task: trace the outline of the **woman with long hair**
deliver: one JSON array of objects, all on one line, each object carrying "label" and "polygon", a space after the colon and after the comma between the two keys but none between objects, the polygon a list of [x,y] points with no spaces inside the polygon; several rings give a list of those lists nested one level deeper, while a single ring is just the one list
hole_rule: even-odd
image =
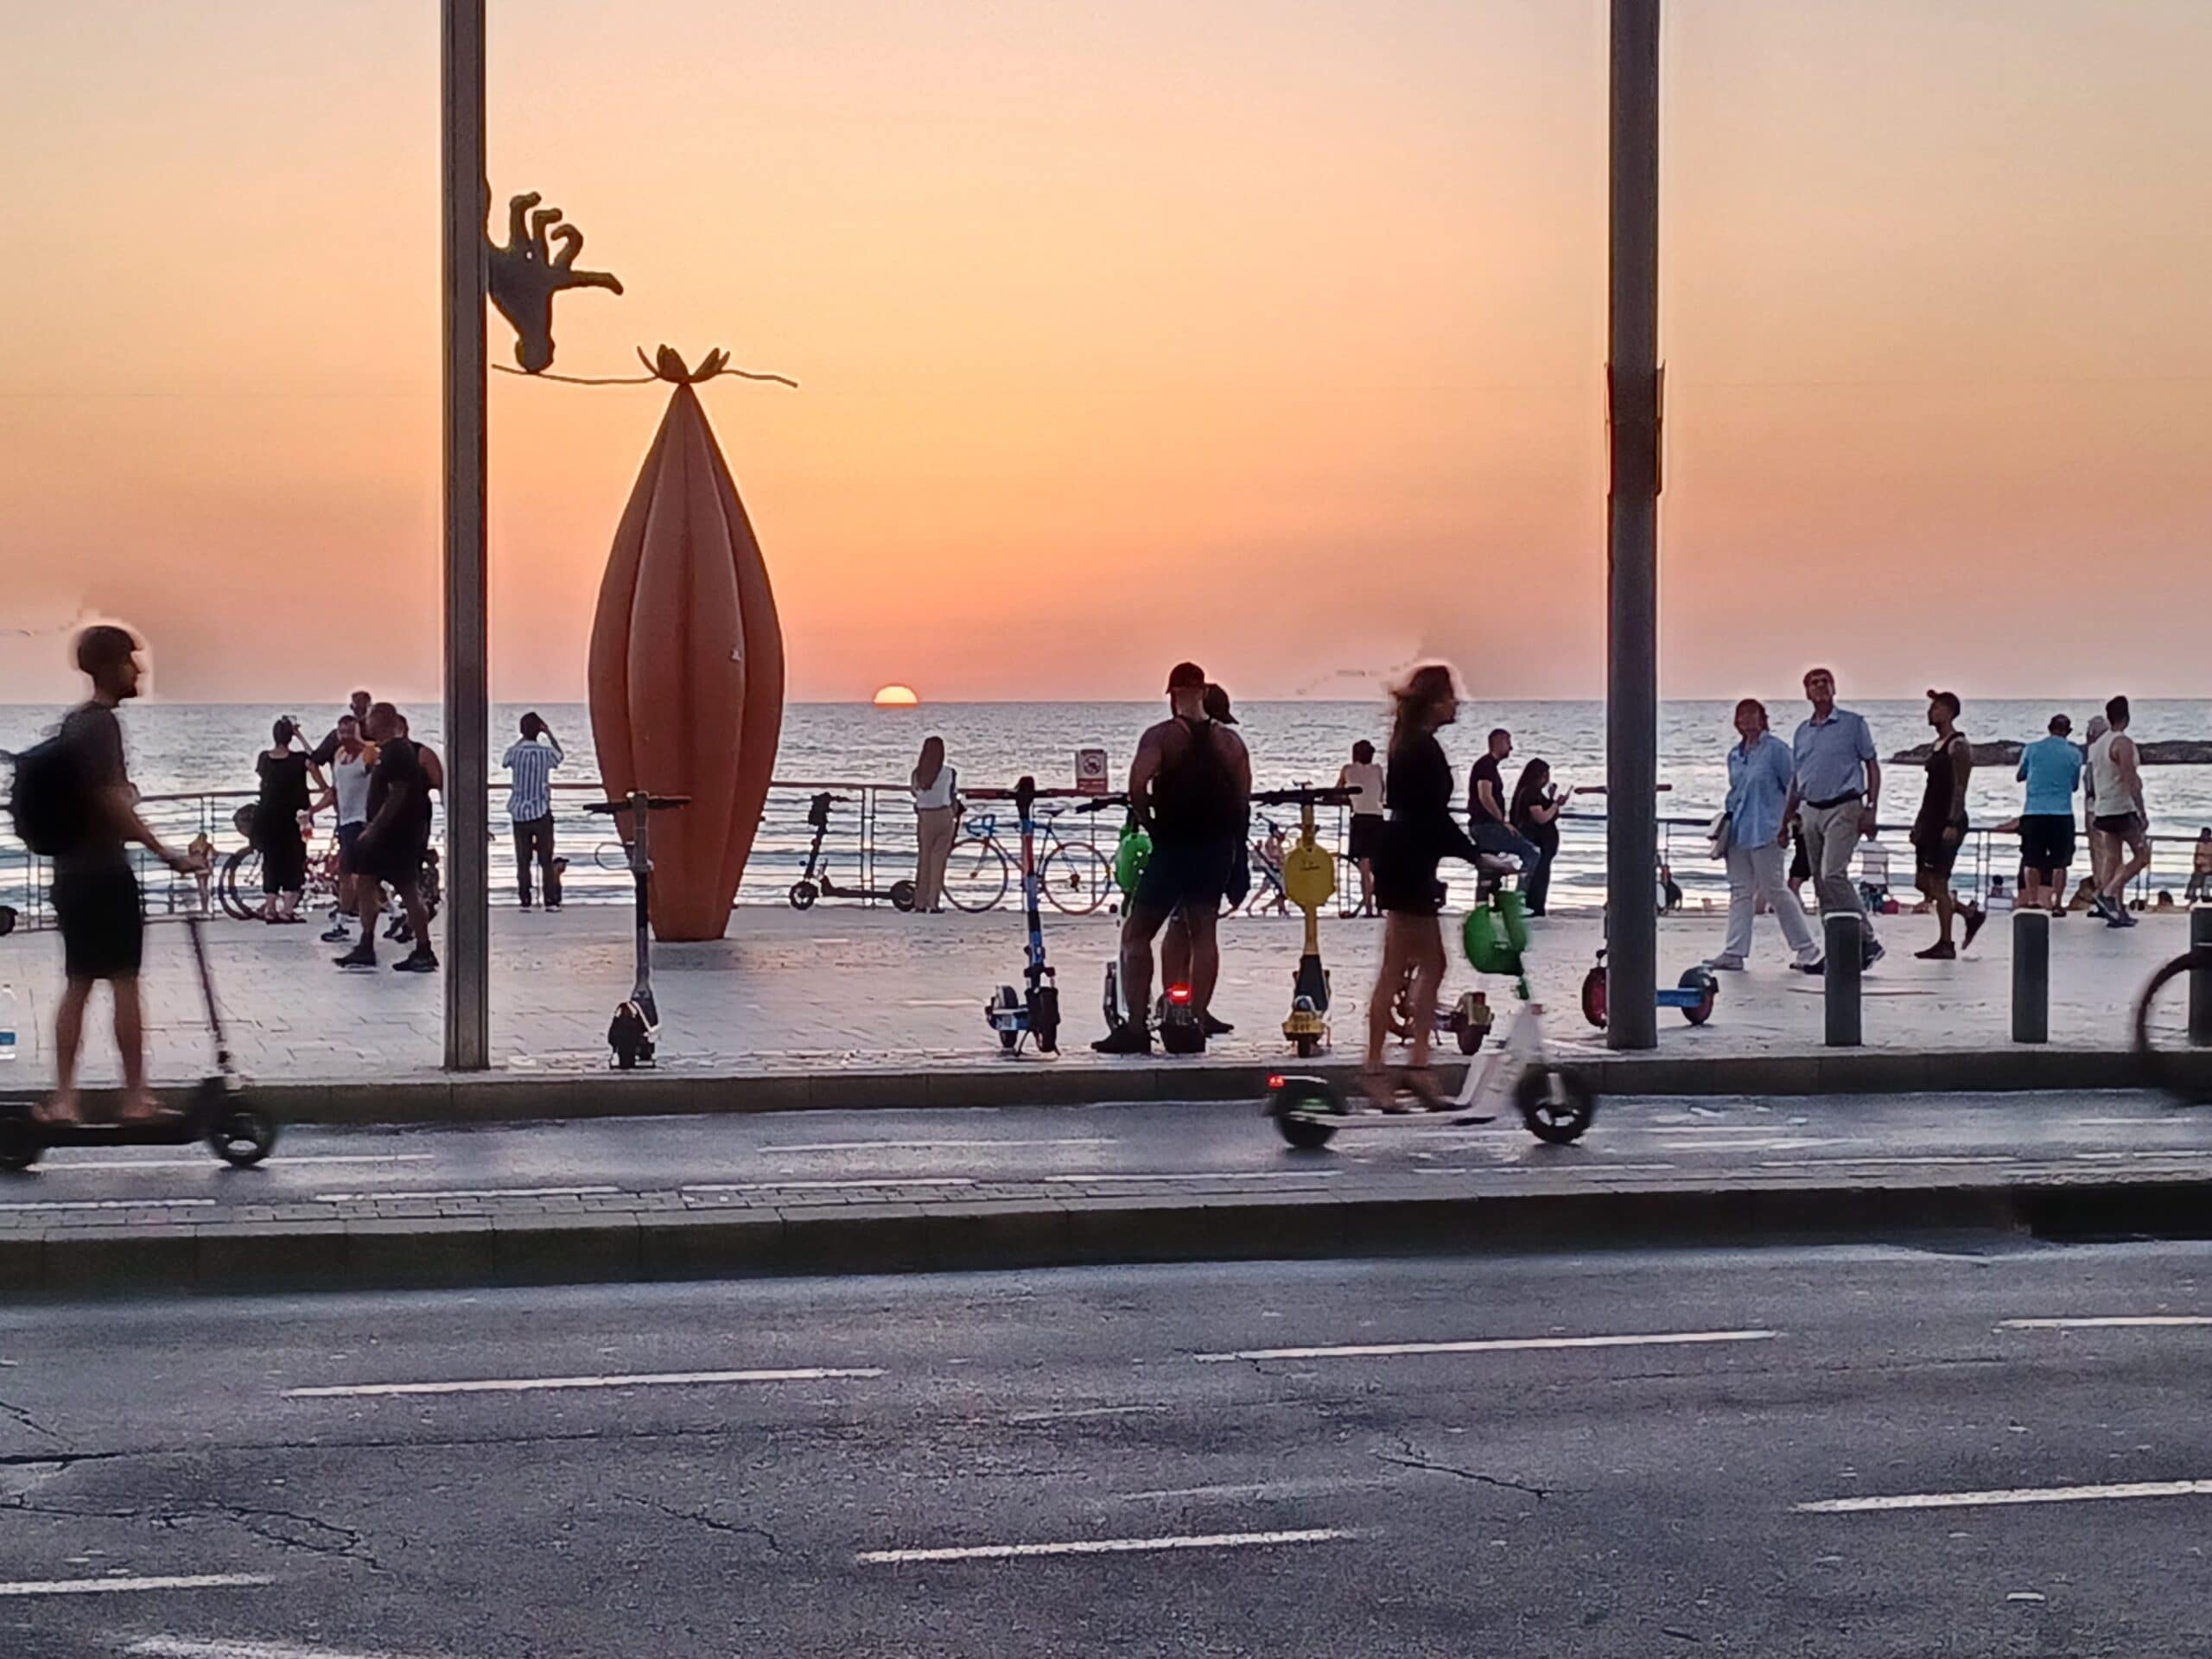
[{"label": "woman with long hair", "polygon": [[298,729],[292,719],[282,716],[273,723],[271,745],[256,758],[260,790],[254,816],[253,841],[261,856],[264,900],[260,915],[272,924],[297,924],[304,919],[297,912],[306,879],[306,851],[301,817],[311,811],[310,780],[316,797],[326,788],[323,778],[306,751],[297,747]]},{"label": "woman with long hair", "polygon": [[1451,669],[1442,664],[1419,667],[1396,692],[1385,784],[1389,817],[1376,861],[1376,895],[1385,917],[1384,956],[1369,1006],[1369,1039],[1361,1081],[1373,1105],[1384,1111],[1402,1111],[1382,1063],[1385,1046],[1402,987],[1410,1054],[1403,1084],[1428,1109],[1452,1108],[1430,1068],[1429,1054],[1446,957],[1439,914],[1446,892],[1436,873],[1444,856],[1475,862],[1480,855],[1455,817],[1456,778],[1435,733],[1457,717],[1459,697]]},{"label": "woman with long hair", "polygon": [[914,907],[917,913],[941,913],[944,871],[958,822],[956,770],[947,763],[945,744],[940,735],[926,737],[909,782],[917,815],[918,859]]},{"label": "woman with long hair", "polygon": [[1548,762],[1538,757],[1528,761],[1511,794],[1508,814],[1509,825],[1536,848],[1541,856],[1534,869],[1522,871],[1520,887],[1529,917],[1546,916],[1549,878],[1560,842],[1557,819],[1567,798],[1551,788],[1551,771]]}]

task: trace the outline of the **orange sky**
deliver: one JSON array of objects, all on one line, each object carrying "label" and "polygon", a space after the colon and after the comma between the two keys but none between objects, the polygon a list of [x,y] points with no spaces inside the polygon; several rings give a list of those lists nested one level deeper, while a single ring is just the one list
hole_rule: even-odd
[{"label": "orange sky", "polygon": [[[493,0],[493,181],[558,201],[629,291],[561,301],[560,370],[619,374],[660,340],[797,376],[801,391],[724,382],[706,394],[779,586],[798,696],[854,697],[901,679],[929,696],[1152,696],[1164,663],[1191,654],[1243,696],[1347,689],[1422,652],[1452,656],[1479,694],[1586,695],[1602,683],[1603,0],[1131,0],[1113,8],[964,0],[734,9],[707,0]],[[2196,594],[2212,529],[2212,6],[2190,0],[1673,0],[1667,49],[1665,690],[1702,696],[1784,683],[1819,655],[1871,696],[1953,683],[1969,693],[2203,692]],[[152,633],[165,696],[293,698],[365,681],[414,695],[435,684],[437,578],[435,0],[79,0],[0,17],[0,187],[10,206],[0,283],[0,696],[63,696],[56,631],[86,605],[122,613]],[[493,396],[495,689],[518,697],[576,696],[597,574],[662,396],[496,378]]]}]

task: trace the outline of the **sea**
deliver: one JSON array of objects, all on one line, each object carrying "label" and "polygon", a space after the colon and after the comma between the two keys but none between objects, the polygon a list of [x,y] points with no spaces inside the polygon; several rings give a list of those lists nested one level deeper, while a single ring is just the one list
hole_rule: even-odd
[{"label": "sea", "polygon": [[[773,791],[739,903],[779,904],[805,862],[808,798],[825,788],[850,798],[835,808],[826,850],[837,879],[886,884],[909,869],[914,838],[903,781],[925,735],[942,735],[964,788],[1008,786],[1025,773],[1050,789],[1074,786],[1077,751],[1103,748],[1118,782],[1143,728],[1165,712],[1160,702],[933,703],[906,709],[846,703],[794,703],[785,709]],[[220,849],[239,844],[231,815],[254,789],[254,760],[278,715],[291,715],[313,741],[331,727],[338,709],[308,702],[278,705],[144,702],[124,714],[134,779],[149,801],[148,816],[168,835],[205,830]],[[1725,880],[1705,852],[1703,828],[1726,796],[1726,753],[1733,739],[1731,702],[1665,702],[1659,728],[1662,855],[1693,906],[1725,894]],[[1236,709],[1261,789],[1332,783],[1356,741],[1384,741],[1389,711],[1372,701],[1249,702]],[[1543,757],[1560,786],[1597,788],[1605,783],[1605,709],[1600,701],[1470,702],[1444,741],[1464,772],[1494,726],[1514,734],[1509,779],[1529,757]],[[494,710],[494,764],[528,707],[550,721],[567,749],[557,817],[575,899],[619,902],[629,893],[618,842],[580,809],[599,784],[588,711],[583,704],[501,704]],[[1577,797],[1565,822],[1552,902],[1561,909],[1603,902],[1603,794]],[[2172,766],[2149,770],[2145,784],[2157,833],[2189,838],[2212,822],[2212,766]],[[2069,711],[2078,735],[2097,708],[2056,700],[1971,703],[1961,728],[1977,741],[2040,737],[2053,712]],[[2138,701],[2133,730],[2145,740],[2212,738],[2212,700]],[[1929,739],[1923,701],[1859,702],[1885,758]],[[1973,778],[1969,810],[1977,827],[2016,816],[2020,791],[2010,768],[1983,767]],[[0,704],[0,752],[24,747],[54,726],[62,708]],[[19,847],[0,832],[0,900],[23,906],[37,875]],[[1885,819],[1909,820],[1922,784],[1914,767],[1894,769],[1885,787]],[[1961,885],[2009,872],[2012,852],[2001,843],[1961,860]],[[2153,875],[2178,889],[2190,867],[2186,846],[2163,845]],[[435,705],[408,709],[416,735],[442,747],[441,709]],[[1071,834],[1112,840],[1113,814],[1072,819]],[[1804,709],[1776,703],[1776,728],[1786,736]],[[1908,882],[1910,855],[1896,835],[1897,884]],[[505,838],[495,852],[494,882],[509,880]],[[1322,839],[1341,846],[1341,824],[1324,813]],[[1294,808],[1274,813],[1287,830],[1295,825]],[[495,788],[494,823],[503,815],[504,791]]]}]

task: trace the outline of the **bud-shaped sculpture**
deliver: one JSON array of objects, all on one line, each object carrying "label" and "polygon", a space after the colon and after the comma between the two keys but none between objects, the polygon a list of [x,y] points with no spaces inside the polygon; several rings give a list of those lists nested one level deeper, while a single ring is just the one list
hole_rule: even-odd
[{"label": "bud-shaped sculpture", "polygon": [[693,373],[664,346],[653,366],[676,389],[618,529],[600,594],[590,647],[588,685],[594,734],[608,798],[622,799],[633,790],[690,797],[690,805],[657,816],[652,830],[652,923],[658,938],[684,942],[721,938],[760,818],[779,744],[784,693],[784,654],[779,620],[763,556],[731,476],[692,385],[722,369],[722,353],[714,353]]}]

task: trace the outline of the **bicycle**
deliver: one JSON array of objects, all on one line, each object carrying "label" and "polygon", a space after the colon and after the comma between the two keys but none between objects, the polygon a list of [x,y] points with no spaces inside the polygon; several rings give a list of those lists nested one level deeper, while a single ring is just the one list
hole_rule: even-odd
[{"label": "bicycle", "polygon": [[[2189,1006],[2197,1001],[2195,979],[2190,980],[2185,1005],[2170,1011],[2159,1007],[2159,998],[2176,981],[2202,970],[2212,976],[2212,947],[2193,945],[2157,969],[2138,998],[2133,1018],[2133,1046],[2145,1083],[2188,1104],[2212,1104],[2212,1008],[2197,1013]],[[2161,1047],[2160,1039],[2185,1045],[2180,1047]]]},{"label": "bicycle", "polygon": [[[215,874],[214,895],[225,914],[236,920],[259,919],[265,899],[262,887],[262,858],[258,849],[249,841],[248,845],[232,851],[223,859]],[[302,913],[336,906],[339,886],[339,858],[334,839],[319,848],[310,844],[306,861],[306,878],[300,909]]]},{"label": "bicycle", "polygon": [[[1117,892],[1111,861],[1088,842],[1062,837],[1054,824],[1061,809],[1038,807],[1033,820],[1037,842],[1046,849],[1036,868],[1044,897],[1063,914],[1078,915],[1096,912]],[[963,825],[966,832],[949,853],[944,880],[944,897],[955,908],[971,914],[993,909],[1003,900],[1020,861],[997,839],[995,814],[972,814]]]}]

